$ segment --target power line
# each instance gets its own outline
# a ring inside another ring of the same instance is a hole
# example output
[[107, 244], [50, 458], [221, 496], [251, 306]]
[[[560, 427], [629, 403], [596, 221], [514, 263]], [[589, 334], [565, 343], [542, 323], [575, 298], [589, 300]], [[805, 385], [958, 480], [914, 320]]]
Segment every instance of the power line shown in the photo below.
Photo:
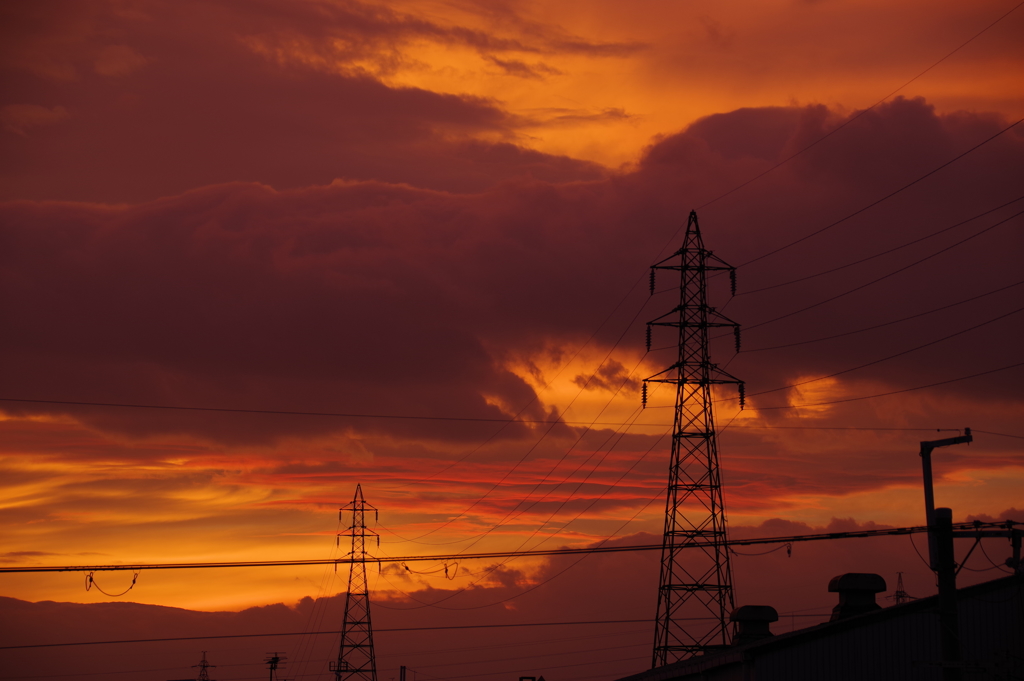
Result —
[[787, 249], [822, 233], [880, 204], [928, 178], [1000, 136], [1024, 121], [1023, 117], [983, 141], [905, 185], [844, 217], [829, 224], [813, 232], [775, 249], [745, 262], [736, 267], [744, 267]]
[[[103, 402], [0, 397], [0, 402], [15, 402], [20, 403], [143, 409], [272, 415], [349, 418], [417, 420], [430, 421], [539, 424], [555, 424], [593, 426], [624, 426], [630, 424], [591, 421], [540, 420], [534, 419], [437, 416], [282, 410], [230, 408]], [[832, 297], [778, 317], [748, 326], [747, 330], [769, 324], [833, 301], [871, 285], [919, 264], [987, 232], [1024, 213], [1021, 211], [984, 229], [965, 239], [890, 273]], [[866, 399], [920, 389], [982, 375], [978, 374], [910, 389], [854, 399]], [[640, 315], [639, 311], [630, 324]], [[622, 340], [624, 333], [616, 344]]]
[[[463, 517], [467, 512], [473, 508], [498, 487], [511, 473], [517, 469], [545, 438], [552, 432], [554, 425], [542, 433], [538, 439], [501, 479], [488, 490], [454, 518], [451, 518], [440, 526], [434, 528], [425, 533], [421, 534], [411, 541], [417, 541], [447, 526], [459, 518]], [[633, 317], [626, 325], [619, 337], [608, 351], [597, 368], [591, 375], [580, 389], [566, 408], [567, 410], [583, 392], [605, 364], [630, 330], [633, 324], [645, 308], [649, 301], [648, 297], [641, 305]], [[584, 344], [576, 352], [570, 360], [563, 365], [555, 375], [556, 378], [582, 351], [584, 347], [592, 341], [600, 330], [611, 318], [614, 313], [629, 297], [636, 288], [644, 279], [646, 275], [642, 275], [636, 279], [627, 292], [625, 296], [621, 299]], [[614, 425], [610, 424], [595, 421], [585, 422], [545, 421], [537, 421], [537, 423], [563, 423], [567, 425], [585, 425], [587, 430], [577, 439], [577, 444], [591, 428], [596, 425]], [[525, 411], [527, 407], [535, 402], [539, 396], [535, 394], [528, 404], [516, 414], [516, 420]], [[472, 455], [475, 451], [479, 450], [482, 444], [475, 449], [459, 461], [451, 464], [440, 471], [442, 472], [448, 469]], [[677, 228], [661, 248], [659, 253], [669, 246], [674, 239], [678, 228]], [[616, 395], [613, 395], [606, 404], [601, 413], [609, 406]], [[483, 534], [485, 535], [502, 524], [503, 520]], [[575, 446], [575, 444], [562, 457], [563, 460]], [[548, 474], [554, 471], [560, 463], [559, 461]], [[613, 424], [619, 426], [628, 426], [631, 424]], [[625, 384], [629, 377], [627, 376], [620, 388]], [[494, 438], [493, 434], [484, 444]], [[642, 361], [642, 359], [636, 364], [639, 365]], [[469, 547], [476, 543], [475, 540]], [[530, 496], [534, 493], [531, 491]], [[630, 376], [634, 372], [630, 372]], [[545, 386], [550, 385], [550, 382]]]
[[[462, 610], [479, 609], [485, 607], [489, 607], [512, 600], [532, 591], [557, 578], [569, 570], [573, 568], [590, 555], [590, 553], [584, 553], [568, 566], [544, 580], [536, 583], [514, 595], [492, 603], [464, 608], [449, 608], [438, 604], [455, 596], [467, 590], [467, 586], [433, 603], [426, 603], [404, 592], [409, 597], [421, 605], [408, 608], [393, 608], [401, 610], [410, 610], [425, 607], [436, 607], [449, 610]], [[659, 444], [662, 434], [641, 457], [637, 458], [631, 466], [613, 483], [594, 499], [572, 519], [559, 528], [552, 530], [545, 539], [535, 545], [535, 548], [549, 539], [559, 531], [563, 531], [570, 524], [591, 508], [601, 499], [645, 458]], [[486, 571], [485, 575], [508, 563], [511, 558], [523, 554], [523, 547], [554, 515], [558, 509], [545, 520], [520, 546], [516, 551], [512, 552], [502, 561], [496, 564]], [[598, 548], [617, 534], [646, 510], [649, 505], [660, 496], [660, 494], [651, 499], [634, 514], [632, 518], [627, 520], [608, 536], [601, 540], [594, 548]], [[477, 579], [470, 586], [481, 580]], [[562, 502], [560, 508], [567, 502]]]
[[[22, 398], [0, 397], [0, 402], [7, 402], [98, 407], [228, 413], [321, 417], [383, 419], [464, 422], [509, 423], [518, 423], [535, 425], [606, 426], [628, 426], [633, 424], [622, 422], [581, 421], [530, 419], [415, 415], [401, 414], [377, 414], [338, 412], [231, 408], [133, 403], [122, 403]], [[641, 424], [645, 425], [671, 425], [669, 424]]]
[[742, 349], [742, 353], [760, 352], [781, 349], [825, 341], [870, 331], [914, 319], [948, 309], [992, 295], [1024, 284], [1024, 279], [1017, 282], [953, 303], [883, 323], [846, 332], [825, 337], [766, 347], [747, 349]]
[[[613, 662], [630, 662], [639, 660], [650, 659], [646, 657], [633, 657], [629, 658], [618, 658], [611, 660], [603, 660], [560, 665], [545, 665], [544, 670], [557, 669], [561, 669], [574, 667], [589, 666], [598, 664], [607, 665]], [[526, 668], [517, 670], [493, 672], [487, 672], [456, 676], [445, 676], [444, 681], [453, 681], [460, 679], [478, 678], [484, 676], [493, 676], [505, 674], [515, 674], [525, 672], [532, 672], [533, 668]]]
[[[1015, 310], [998, 316], [973, 326], [900, 352], [866, 363], [830, 374], [762, 391], [751, 393], [749, 397], [759, 396], [792, 388], [831, 378], [881, 363], [923, 349], [969, 332], [1024, 311], [1024, 306]], [[718, 401], [730, 401], [735, 398], [725, 398]]]
[[857, 113], [838, 126], [819, 138], [768, 169], [713, 199], [697, 207], [697, 211], [715, 203], [772, 172], [815, 146], [875, 108], [906, 87], [923, 76], [999, 23], [1008, 16], [1022, 6], [1024, 2], [1020, 2], [1008, 11], [963, 43], [903, 84], [867, 108]]
[[[478, 609], [504, 603], [520, 597], [539, 588], [544, 585], [553, 581], [578, 565], [592, 553], [586, 553], [581, 555], [569, 565], [543, 580], [535, 583], [516, 594], [500, 600], [480, 606], [471, 606], [467, 608], [456, 608], [459, 610]], [[533, 550], [538, 546], [546, 541], [559, 531], [563, 531], [570, 524], [591, 508], [615, 486], [659, 444], [661, 438], [659, 437], [643, 456], [639, 457], [629, 469], [621, 475], [617, 481], [608, 487], [585, 508], [580, 511], [572, 520], [549, 533], [547, 537], [537, 544]], [[600, 548], [608, 541], [617, 535], [628, 525], [644, 512], [652, 503], [660, 498], [661, 493], [648, 500], [631, 518], [623, 522], [616, 530], [596, 544], [595, 548]], [[503, 561], [500, 565], [508, 564], [511, 557]], [[435, 607], [437, 602], [428, 605]], [[535, 536], [539, 528], [531, 536]], [[524, 543], [519, 547], [522, 551]]]
[[[53, 400], [27, 400], [12, 398], [0, 398], [0, 402], [39, 402], [57, 404], [119, 408], [134, 408], [224, 412], [235, 413], [271, 413], [277, 415], [321, 416], [326, 417], [360, 417], [364, 415], [356, 414], [325, 412], [310, 412], [279, 410], [256, 410], [227, 408], [185, 407], [176, 406]], [[628, 427], [671, 427], [669, 423], [603, 422], [561, 421], [466, 418], [462, 417], [428, 417], [412, 415], [393, 414], [385, 415], [365, 415], [370, 418], [428, 420], [461, 421], [514, 422], [538, 424], [593, 425]], [[896, 431], [903, 432], [937, 432], [956, 429], [933, 428], [854, 427], [820, 426], [739, 425], [732, 425], [731, 429], [749, 429], [762, 430], [785, 429], [810, 430], [846, 430], [872, 432]], [[662, 408], [657, 406], [647, 406], [648, 410]], [[974, 432], [985, 433], [985, 431], [974, 428]]]
[[[0, 650], [64, 647], [73, 646], [122, 644], [224, 639], [273, 637], [278, 636], [327, 635], [340, 634], [341, 630], [335, 631], [293, 632], [220, 635], [180, 637], [168, 637], [144, 639], [131, 639], [104, 641], [94, 641], [0, 646]], [[578, 621], [500, 624], [456, 625], [394, 628], [375, 628], [375, 632], [401, 632], [424, 631], [529, 627], [587, 625], [645, 623], [654, 622], [650, 619], [638, 620], [590, 620]]]
[[[645, 642], [641, 643], [637, 643], [614, 646], [606, 646], [596, 649], [592, 649], [564, 651], [506, 658], [488, 659], [488, 664], [531, 659], [536, 659], [548, 657], [563, 657], [568, 654], [575, 655], [582, 655], [582, 654], [643, 647], [649, 645]], [[452, 667], [481, 664], [479, 660], [465, 660], [458, 662], [444, 662], [424, 665], [420, 665], [418, 669], [448, 668]], [[548, 665], [544, 665], [545, 670]]]
[[[355, 558], [284, 560], [268, 561], [232, 561], [185, 563], [162, 563], [121, 565], [0, 567], [0, 574], [27, 573], [88, 572], [133, 570], [232, 568], [322, 565], [329, 564], [349, 564], [363, 559]], [[366, 557], [367, 561], [387, 562], [442, 561], [536, 556], [577, 555], [662, 550], [661, 543], [646, 545], [545, 549], [499, 552], [485, 552], [469, 554], [448, 554], [397, 556], [382, 558]], [[726, 543], [731, 546], [746, 546], [766, 544], [912, 534], [928, 531], [926, 526], [905, 527], [870, 530], [743, 539], [729, 539]], [[1005, 527], [1004, 523], [963, 523], [954, 525], [955, 529], [972, 529], [978, 527]]]
[[927, 256], [865, 283], [821, 301], [812, 304], [802, 308], [771, 319], [743, 327], [747, 330], [764, 326], [790, 317], [831, 302], [863, 289], [909, 269], [940, 255], [982, 235], [1023, 214], [1024, 211], [1020, 211], [953, 244], [934, 252]]
[[[545, 636], [543, 638], [506, 640], [501, 643], [490, 642], [485, 645], [464, 646], [453, 648], [440, 648], [436, 646], [432, 646], [427, 649], [406, 650], [408, 655], [447, 655], [472, 651], [505, 649], [506, 648], [518, 648], [546, 643], [563, 643], [620, 637], [622, 634], [620, 628], [616, 629], [602, 633], [580, 635], [556, 638]], [[635, 623], [646, 624], [654, 620], [642, 620]]]
[[871, 399], [935, 387], [1004, 371], [1023, 366], [1024, 362], [1018, 363], [974, 374], [920, 386], [870, 395], [822, 402], [787, 406], [761, 407], [745, 407], [751, 411], [759, 411], [789, 409], [796, 409], [815, 406], [820, 406]]
[[[447, 526], [464, 516], [501, 485], [530, 455], [551, 432], [557, 423], [569, 423], [562, 421], [549, 421], [550, 427], [527, 450], [511, 468], [481, 496], [455, 517], [451, 518], [444, 523], [415, 538], [418, 540]], [[598, 367], [565, 408], [567, 410], [572, 406], [611, 356], [614, 351], [623, 340], [633, 324], [642, 312], [646, 305], [646, 300], [620, 335], [612, 347], [608, 351]], [[572, 422], [586, 427], [583, 433], [579, 435], [575, 443], [564, 453], [560, 459], [545, 476], [550, 475], [579, 443], [597, 422], [596, 420], [588, 422]], [[632, 374], [636, 367], [634, 367], [602, 409], [597, 418], [607, 409]], [[502, 525], [513, 511], [511, 511], [494, 526], [481, 535], [474, 543]], [[527, 499], [539, 488], [540, 482], [527, 495]], [[624, 427], [629, 424], [616, 424]], [[636, 363], [638, 367], [642, 359]]]
[[[644, 274], [636, 279], [627, 292], [613, 308], [590, 336], [558, 370], [549, 382], [544, 385], [542, 389], [547, 389], [551, 384], [580, 354], [597, 336], [601, 329], [605, 326], [615, 313], [632, 294], [635, 289], [644, 280]], [[604, 365], [611, 353], [626, 334], [633, 323], [650, 300], [646, 298], [635, 316], [627, 324], [625, 329], [616, 343], [607, 354], [605, 358], [595, 371], [577, 393], [577, 397], [582, 393]], [[492, 440], [503, 430], [504, 426], [459, 460], [432, 474], [425, 479], [430, 479], [448, 470], [459, 463], [467, 459]], [[539, 392], [534, 390], [534, 395], [525, 406], [516, 413], [515, 418], [505, 423], [511, 423], [518, 419], [523, 413], [539, 399]], [[659, 250], [659, 255], [671, 242], [675, 235], [674, 231], [672, 236]], [[436, 528], [416, 538], [418, 539], [428, 535], [441, 528]], [[538, 445], [548, 433], [544, 433], [538, 441]]]
[[[615, 426], [628, 425], [620, 423], [503, 418], [376, 414], [348, 412], [333, 412], [209, 407], [174, 405], [160, 405], [136, 403], [104, 402], [0, 397], [0, 402], [11, 402], [31, 404], [46, 404], [53, 405], [166, 410], [271, 415], [376, 419], [393, 419], [435, 421], [494, 423], [552, 424], [579, 425], [611, 425]], [[961, 241], [897, 270], [833, 297], [785, 315], [747, 326], [748, 330], [772, 323], [827, 303], [866, 287], [901, 272], [964, 243], [1024, 213], [1021, 211]], [[986, 142], [1001, 134], [1024, 120], [1023, 118], [991, 138]], [[772, 254], [768, 253], [754, 259], [758, 260]], [[639, 311], [630, 324], [640, 315]]]
[[[567, 422], [559, 420], [553, 421], [541, 421], [519, 420], [519, 416], [523, 414], [530, 405], [537, 401], [539, 395], [535, 394], [533, 398], [517, 413], [513, 419], [495, 420], [507, 424], [518, 421], [522, 423], [535, 423], [552, 424], [549, 428], [543, 432], [537, 440], [503, 477], [481, 496], [455, 517], [410, 541], [416, 541], [441, 529], [462, 517], [491, 493], [513, 472], [517, 469], [545, 438], [552, 432], [555, 424], [562, 423], [568, 425], [584, 425], [588, 430], [595, 425], [612, 425], [595, 421], [585, 422]], [[567, 368], [590, 342], [594, 340], [598, 333], [612, 317], [617, 310], [622, 306], [646, 276], [642, 275], [636, 279], [622, 299], [618, 302], [584, 344], [578, 348], [574, 355], [556, 372], [554, 379], [566, 368]], [[605, 364], [626, 335], [649, 301], [649, 299], [645, 299], [633, 318], [629, 321], [617, 340], [608, 351], [598, 367], [576, 394], [569, 404], [569, 408], [589, 385], [593, 379]], [[483, 443], [475, 448], [465, 456], [428, 477], [433, 477], [449, 469], [468, 458], [495, 437], [504, 428], [504, 424]], [[674, 240], [678, 227], [661, 248], [659, 252], [663, 251]], [[485, 535], [500, 525], [504, 521], [499, 521], [499, 523], [484, 534]], [[609, 401], [605, 408], [611, 403], [614, 396]], [[616, 425], [627, 426], [630, 424], [613, 424]], [[449, 420], [443, 418], [439, 418], [435, 420]], [[545, 388], [549, 386], [552, 381], [549, 381]], [[562, 459], [569, 454], [568, 450]], [[577, 442], [583, 438], [582, 434]]]
[[[136, 403], [121, 403], [0, 397], [0, 402], [8, 402], [78, 406], [94, 406], [98, 407], [210, 412], [273, 415], [352, 418], [468, 422], [544, 424], [587, 425], [592, 422], [578, 421], [521, 419], [509, 418], [465, 417], [381, 414], [259, 409], [206, 407], [173, 405], [160, 405]], [[601, 423], [597, 425], [624, 425], [622, 424]]]
[[[951, 431], [960, 432], [960, 429], [940, 428], [911, 428], [859, 427], [827, 426], [789, 426], [767, 425], [760, 426], [754, 425], [731, 425], [729, 429], [776, 429], [799, 430], [826, 430], [830, 431], [837, 430], [881, 432], [889, 431], [912, 432], [938, 432]], [[973, 428], [971, 432], [985, 432]]]
[[[0, 646], [0, 650], [13, 650], [98, 645], [107, 645], [229, 639], [275, 637], [310, 635], [338, 635], [340, 630], [325, 631], [311, 632], [283, 632], [248, 634], [235, 634], [200, 636], [110, 640]], [[651, 624], [654, 619], [632, 619], [630, 620], [591, 620], [556, 622], [541, 622], [464, 625], [445, 625], [418, 627], [388, 628], [376, 628], [375, 632], [398, 633], [425, 631], [560, 626], [573, 626], [617, 624]], [[507, 644], [496, 646], [479, 646], [458, 649], [454, 651], [490, 649], [522, 645], [531, 645], [537, 642]], [[805, 614], [781, 613], [787, 617], [819, 617], [826, 616], [830, 613], [815, 613]], [[586, 636], [560, 640], [587, 640], [595, 636]], [[43, 675], [39, 676], [18, 678], [47, 678], [66, 675]], [[450, 652], [452, 651], [418, 651], [414, 654], [426, 654], [436, 652]], [[237, 665], [221, 665], [224, 666], [253, 666], [248, 663]], [[162, 671], [162, 669], [133, 671]], [[181, 667], [166, 668], [164, 669], [177, 669]], [[550, 638], [543, 641], [550, 642]]]
[[[11, 681], [27, 679], [45, 679], [71, 677], [76, 677], [99, 676], [110, 674], [120, 674], [141, 673], [161, 671], [178, 671], [184, 668], [184, 664], [173, 667], [128, 670], [114, 670], [86, 672], [82, 671], [77, 671], [73, 673], [55, 674], [4, 676], [4, 681]], [[242, 666], [244, 665], [215, 665], [219, 667], [236, 666]], [[244, 666], [254, 666], [262, 663], [251, 663]]]
[[894, 252], [929, 239], [974, 221], [979, 218], [1002, 209], [1024, 199], [1024, 195], [1010, 201], [955, 224], [948, 226], [924, 236], [904, 243], [900, 245], [874, 254], [859, 260], [806, 276], [748, 291], [742, 291], [736, 294], [738, 296], [754, 294], [809, 280], [855, 266]]
[[975, 430], [972, 432], [975, 432], [1004, 437], [1024, 440], [1024, 436], [993, 432], [980, 430]]

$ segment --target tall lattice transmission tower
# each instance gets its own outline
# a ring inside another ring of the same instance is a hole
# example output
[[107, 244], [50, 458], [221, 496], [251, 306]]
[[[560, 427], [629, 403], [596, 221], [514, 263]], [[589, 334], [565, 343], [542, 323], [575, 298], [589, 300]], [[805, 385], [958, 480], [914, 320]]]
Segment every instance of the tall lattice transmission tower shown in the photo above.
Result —
[[647, 324], [647, 346], [650, 351], [653, 326], [675, 328], [678, 338], [678, 358], [674, 364], [643, 382], [643, 402], [646, 406], [648, 382], [675, 385], [675, 405], [655, 638], [652, 667], [657, 667], [702, 653], [710, 647], [729, 644], [728, 616], [734, 604], [712, 398], [712, 385], [738, 384], [741, 409], [744, 401], [743, 383], [711, 362], [709, 348], [709, 330], [717, 328], [732, 328], [739, 349], [739, 326], [708, 305], [708, 273], [727, 271], [735, 294], [735, 269], [704, 248], [695, 210], [690, 212], [683, 245], [675, 254], [651, 267], [651, 294], [659, 269], [679, 273], [679, 303], [674, 309]]
[[335, 673], [336, 681], [377, 681], [377, 677], [366, 572], [366, 562], [369, 557], [365, 545], [367, 536], [379, 538], [376, 532], [368, 529], [365, 522], [366, 511], [373, 511], [376, 517], [377, 509], [365, 502], [362, 494], [361, 486], [357, 484], [353, 501], [340, 509], [339, 516], [343, 520], [345, 511], [351, 511], [353, 521], [347, 531], [338, 535], [339, 544], [342, 536], [351, 536], [350, 570], [340, 645], [337, 661], [330, 664], [330, 671]]

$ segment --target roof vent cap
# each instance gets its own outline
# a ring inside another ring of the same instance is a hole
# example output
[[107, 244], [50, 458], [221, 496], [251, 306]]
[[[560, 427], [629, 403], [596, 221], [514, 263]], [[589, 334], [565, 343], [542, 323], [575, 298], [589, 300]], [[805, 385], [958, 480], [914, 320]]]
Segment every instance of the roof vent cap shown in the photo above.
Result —
[[741, 645], [774, 636], [770, 630], [770, 623], [778, 621], [778, 614], [774, 607], [761, 605], [747, 605], [734, 609], [730, 615], [730, 621], [736, 624], [734, 639], [734, 645]]
[[848, 573], [835, 577], [829, 582], [828, 592], [839, 592], [839, 602], [833, 609], [830, 621], [834, 621], [882, 609], [875, 601], [875, 594], [886, 591], [887, 587], [884, 578], [877, 574], [869, 573]]

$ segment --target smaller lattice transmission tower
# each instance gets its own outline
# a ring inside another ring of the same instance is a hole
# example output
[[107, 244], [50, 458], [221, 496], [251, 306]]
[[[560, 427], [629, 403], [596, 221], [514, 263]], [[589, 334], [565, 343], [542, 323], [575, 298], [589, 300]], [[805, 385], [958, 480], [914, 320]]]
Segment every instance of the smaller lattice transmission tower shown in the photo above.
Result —
[[905, 591], [903, 579], [903, 572], [897, 572], [898, 575], [896, 588], [893, 593], [886, 598], [892, 599], [897, 606], [915, 599], [913, 596], [911, 596]]
[[348, 530], [338, 535], [338, 543], [344, 535], [351, 537], [351, 550], [348, 555], [351, 560], [340, 646], [337, 661], [330, 664], [330, 671], [334, 672], [336, 681], [377, 681], [377, 677], [366, 570], [366, 561], [373, 558], [366, 553], [366, 537], [374, 537], [380, 545], [377, 533], [367, 528], [365, 521], [367, 511], [373, 511], [376, 517], [377, 509], [364, 501], [360, 485], [357, 484], [353, 501], [340, 509], [339, 516], [343, 521], [346, 510], [351, 512], [352, 521]]
[[652, 327], [669, 327], [678, 341], [678, 359], [666, 369], [643, 381], [643, 405], [647, 403], [648, 383], [668, 384], [676, 388], [655, 638], [652, 667], [658, 667], [705, 652], [711, 647], [729, 644], [728, 616], [733, 607], [732, 579], [727, 543], [727, 527], [722, 493], [712, 395], [712, 385], [737, 384], [741, 409], [744, 401], [743, 383], [711, 362], [709, 330], [717, 328], [732, 329], [738, 352], [740, 339], [738, 325], [708, 305], [707, 275], [716, 272], [728, 273], [735, 294], [735, 270], [704, 247], [695, 211], [690, 211], [683, 245], [676, 253], [651, 267], [651, 291], [653, 295], [657, 271], [678, 272], [678, 304], [670, 311], [647, 324], [647, 349], [651, 349]]
[[199, 668], [198, 676], [194, 679], [168, 680], [171, 681], [212, 681], [209, 676], [208, 669], [216, 667], [207, 661], [207, 651], [202, 651], [202, 659], [198, 665], [191, 665], [193, 669]]
[[198, 668], [199, 670], [197, 678], [197, 681], [211, 681], [209, 676], [208, 669], [216, 666], [208, 663], [206, 656], [208, 651], [202, 651], [203, 656], [201, 661], [198, 665], [194, 665], [193, 668]]

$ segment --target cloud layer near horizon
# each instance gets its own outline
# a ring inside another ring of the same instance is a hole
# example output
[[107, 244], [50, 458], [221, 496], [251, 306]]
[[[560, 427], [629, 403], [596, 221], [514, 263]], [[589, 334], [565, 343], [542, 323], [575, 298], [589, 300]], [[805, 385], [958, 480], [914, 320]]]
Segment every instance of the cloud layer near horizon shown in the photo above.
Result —
[[[650, 649], [658, 558], [656, 552], [628, 552], [585, 556], [557, 556], [529, 566], [514, 560], [492, 565], [469, 560], [449, 565], [453, 579], [436, 584], [418, 572], [440, 572], [440, 565], [384, 563], [380, 573], [370, 565], [369, 576], [374, 585], [372, 610], [378, 666], [384, 676], [404, 665], [418, 673], [454, 677], [471, 674], [558, 671], [560, 679], [613, 678], [645, 668]], [[8, 674], [46, 674], [73, 665], [99, 673], [134, 671], [134, 678], [156, 681], [197, 662], [203, 649], [221, 678], [252, 678], [269, 649], [287, 655], [287, 675], [320, 674], [337, 654], [338, 630], [343, 617], [343, 569], [337, 575], [327, 570], [306, 597], [295, 603], [277, 603], [231, 612], [200, 612], [128, 602], [33, 603], [0, 597], [0, 629], [7, 645], [207, 636], [243, 636], [236, 638], [54, 648], [44, 657], [35, 649], [7, 651]], [[733, 556], [738, 605], [758, 604], [775, 606], [782, 616], [771, 628], [777, 634], [827, 621], [836, 596], [827, 592], [828, 578], [850, 571], [882, 574], [888, 589], [877, 596], [880, 606], [889, 607], [901, 572], [905, 591], [917, 598], [933, 595], [932, 575], [922, 564], [907, 536], [793, 544], [743, 549]], [[882, 527], [837, 519], [822, 528], [775, 519], [756, 527], [734, 527], [734, 537], [755, 537], [878, 529]], [[1002, 576], [976, 551], [959, 583], [966, 585]], [[659, 536], [641, 533], [614, 540], [610, 545], [643, 545], [659, 542]], [[1006, 542], [988, 538], [986, 551], [997, 561], [1010, 553]], [[126, 580], [126, 574], [98, 573], [95, 579], [109, 588]], [[136, 587], [140, 592], [162, 577], [147, 571]], [[307, 631], [333, 632], [315, 636], [279, 635]], [[570, 626], [528, 626], [546, 622], [577, 622]], [[251, 571], [238, 574], [237, 579], [251, 578]]]

